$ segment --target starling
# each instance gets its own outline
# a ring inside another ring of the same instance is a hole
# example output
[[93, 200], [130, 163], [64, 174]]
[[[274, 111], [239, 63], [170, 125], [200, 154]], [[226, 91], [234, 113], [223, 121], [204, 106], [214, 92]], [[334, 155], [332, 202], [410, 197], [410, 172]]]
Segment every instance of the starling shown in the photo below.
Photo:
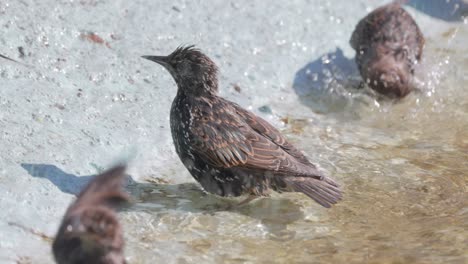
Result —
[[392, 97], [400, 98], [404, 97], [414, 89], [412, 82], [415, 65], [420, 61], [425, 40], [418, 26], [409, 13], [404, 10], [398, 3], [392, 3], [376, 9], [361, 20], [356, 27], [351, 37], [350, 44], [356, 52], [356, 61], [361, 75], [369, 87], [382, 94]]
[[218, 96], [218, 69], [214, 62], [199, 50], [191, 46], [178, 48], [168, 56], [143, 56], [143, 58], [153, 61], [163, 66], [170, 72], [178, 86], [177, 94], [172, 104], [170, 115], [171, 131], [176, 151], [184, 165], [207, 192], [223, 196], [236, 196], [247, 195], [251, 197], [260, 196], [267, 196], [270, 189], [280, 192], [285, 191], [297, 191], [302, 192], [323, 206], [329, 207], [341, 199], [341, 193], [337, 183], [324, 175], [297, 149], [292, 145], [268, 122], [236, 104]]
[[122, 189], [122, 185], [125, 179], [125, 166], [117, 166], [95, 177], [78, 196], [75, 202], [72, 203], [67, 210], [52, 246], [55, 259], [58, 264], [76, 264], [80, 263], [99, 264], [122, 264], [126, 263], [124, 258], [123, 251], [124, 244], [122, 228], [113, 209], [119, 205], [128, 201], [128, 196]]

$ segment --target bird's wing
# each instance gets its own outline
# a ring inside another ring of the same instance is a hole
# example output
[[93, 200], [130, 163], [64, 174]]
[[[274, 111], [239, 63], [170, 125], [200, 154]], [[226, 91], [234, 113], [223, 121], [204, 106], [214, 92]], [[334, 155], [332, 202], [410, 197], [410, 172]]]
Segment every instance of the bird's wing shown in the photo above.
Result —
[[191, 133], [192, 149], [195, 155], [202, 157], [205, 161], [213, 166], [220, 168], [228, 168], [238, 166], [253, 169], [269, 171], [276, 171], [290, 175], [315, 176], [321, 177], [320, 174], [313, 165], [308, 162], [304, 155], [297, 150], [282, 137], [277, 130], [262, 119], [258, 119], [251, 113], [230, 102], [226, 101], [218, 105], [213, 107], [209, 113], [204, 112], [203, 116], [194, 113], [191, 126]]
[[240, 115], [249, 126], [255, 131], [259, 134], [271, 140], [271, 141], [300, 162], [308, 165], [312, 165], [302, 152], [289, 143], [285, 137], [273, 126], [265, 120], [249, 111], [246, 110], [234, 103], [231, 103], [238, 115]]
[[250, 156], [253, 156], [253, 149], [251, 144], [245, 134], [246, 126], [240, 119], [235, 117], [226, 108], [218, 106], [212, 106], [211, 111], [195, 112], [193, 114], [188, 134], [192, 149], [195, 155], [202, 157], [205, 161], [213, 166], [221, 168], [226, 168], [245, 164]]

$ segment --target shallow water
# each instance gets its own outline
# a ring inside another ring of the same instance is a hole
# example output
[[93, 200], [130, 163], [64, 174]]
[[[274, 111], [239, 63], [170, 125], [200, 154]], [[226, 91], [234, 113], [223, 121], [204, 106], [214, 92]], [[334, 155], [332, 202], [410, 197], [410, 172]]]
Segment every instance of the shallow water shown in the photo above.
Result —
[[[0, 192], [0, 263], [51, 263], [50, 241], [30, 232], [28, 227], [52, 237], [68, 204], [91, 176], [119, 159], [130, 159], [129, 174], [133, 177], [128, 187], [135, 203], [120, 213], [127, 241], [126, 254], [131, 263], [468, 263], [468, 258], [468, 49], [468, 26], [459, 15], [467, 11], [459, 0], [456, 12], [440, 11], [436, 2], [410, 1], [410, 10], [426, 36], [424, 59], [417, 74], [420, 90], [399, 102], [375, 99], [371, 91], [355, 89], [357, 76], [348, 39], [359, 18], [386, 1], [349, 1], [336, 6], [327, 1], [296, 1], [288, 3], [213, 2], [157, 1], [54, 1], [4, 1], [0, 3], [0, 23], [5, 31], [0, 40], [4, 47], [0, 53], [27, 65], [0, 60], [0, 119], [1, 147]], [[169, 74], [158, 66], [139, 59], [139, 55], [167, 53], [182, 43], [195, 43], [214, 59], [221, 68], [221, 94], [263, 116], [283, 130], [288, 137], [343, 186], [345, 199], [330, 210], [322, 208], [301, 194], [291, 193], [258, 199], [242, 207], [236, 206], [237, 200], [223, 199], [204, 193], [185, 170], [174, 152], [169, 130], [168, 112], [176, 88]], [[96, 32], [104, 41], [91, 41], [87, 32]], [[18, 46], [23, 47], [25, 56], [20, 56]]]
[[[360, 105], [348, 106], [359, 114], [357, 120], [342, 119], [344, 114], [314, 116], [309, 120], [292, 121], [292, 125], [285, 128], [291, 139], [303, 148], [315, 160], [341, 181], [345, 192], [345, 201], [329, 210], [324, 210], [300, 194], [277, 195], [272, 198], [259, 199], [242, 208], [229, 208], [226, 203], [204, 194], [194, 185], [183, 185], [141, 195], [141, 201], [136, 210], [145, 212], [145, 216], [129, 211], [130, 223], [134, 221], [150, 222], [151, 233], [156, 234], [153, 241], [143, 243], [159, 249], [149, 249], [142, 259], [146, 259], [156, 252], [168, 250], [174, 246], [166, 240], [175, 239], [186, 255], [179, 257], [178, 261], [196, 262], [212, 260], [230, 263], [258, 262], [265, 263], [275, 262], [374, 263], [466, 263], [468, 255], [468, 124], [467, 91], [458, 90], [468, 84], [462, 75], [452, 75], [440, 80], [440, 87], [447, 87], [444, 91], [437, 90], [429, 96], [429, 92], [414, 94], [399, 103], [384, 102], [378, 107], [367, 107], [365, 113]], [[147, 231], [130, 232], [130, 236], [147, 236]], [[466, 58], [460, 60], [453, 58], [451, 64], [462, 65]], [[161, 253], [153, 259], [166, 258]], [[137, 244], [132, 246], [136, 250], [141, 245]]]

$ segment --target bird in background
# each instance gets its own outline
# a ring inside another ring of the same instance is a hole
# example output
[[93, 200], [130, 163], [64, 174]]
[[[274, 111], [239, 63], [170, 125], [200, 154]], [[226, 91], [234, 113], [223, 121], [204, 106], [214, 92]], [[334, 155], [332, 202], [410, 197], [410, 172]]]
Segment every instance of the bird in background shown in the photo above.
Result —
[[57, 263], [62, 264], [76, 264], [80, 263], [95, 264], [122, 264], [126, 263], [123, 252], [124, 248], [123, 230], [113, 209], [125, 203], [129, 200], [128, 194], [123, 191], [123, 185], [126, 178], [124, 165], [119, 165], [95, 177], [91, 181], [80, 193], [77, 198], [69, 207], [66, 212], [52, 246], [54, 256]]
[[337, 183], [322, 173], [271, 124], [235, 103], [218, 96], [218, 68], [210, 58], [192, 46], [178, 48], [168, 56], [142, 56], [161, 65], [170, 72], [178, 87], [177, 94], [173, 101], [170, 113], [170, 123], [172, 136], [176, 151], [185, 167], [207, 192], [222, 196], [234, 197], [248, 194], [247, 201], [258, 196], [267, 196], [271, 189], [278, 192], [302, 192], [324, 207], [329, 207], [339, 201], [342, 195]]
[[398, 98], [403, 98], [416, 88], [413, 81], [415, 67], [421, 59], [424, 44], [425, 40], [421, 31], [411, 15], [402, 8], [398, 0], [389, 4], [379, 7], [360, 20], [351, 36], [350, 43], [353, 48], [356, 52], [356, 61], [361, 75], [365, 83], [371, 88], [381, 94], [391, 97]]

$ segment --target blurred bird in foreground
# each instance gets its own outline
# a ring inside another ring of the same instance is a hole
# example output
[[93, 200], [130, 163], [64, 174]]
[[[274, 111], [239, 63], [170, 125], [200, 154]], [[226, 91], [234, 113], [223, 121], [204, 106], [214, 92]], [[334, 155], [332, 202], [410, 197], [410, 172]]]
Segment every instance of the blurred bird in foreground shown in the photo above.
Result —
[[246, 201], [256, 196], [267, 196], [270, 189], [280, 192], [287, 191], [298, 191], [305, 194], [323, 206], [328, 207], [338, 202], [342, 196], [337, 183], [322, 173], [297, 149], [286, 140], [277, 129], [264, 120], [236, 104], [218, 96], [218, 69], [214, 62], [199, 50], [190, 46], [178, 48], [168, 56], [143, 56], [143, 58], [153, 61], [163, 66], [170, 72], [178, 86], [177, 94], [172, 104], [170, 119], [171, 130], [176, 151], [185, 166], [206, 191], [222, 196], [233, 196], [250, 195]]
[[402, 8], [399, 3], [395, 2], [390, 4], [380, 7], [373, 11], [361, 20], [356, 27], [351, 37], [350, 44], [356, 52], [356, 62], [362, 77], [369, 87], [382, 94], [392, 97], [400, 98], [404, 97], [414, 89], [413, 78], [415, 65], [421, 60], [422, 52], [425, 40], [418, 26], [409, 13]]
[[122, 227], [118, 221], [114, 208], [128, 201], [129, 198], [122, 188], [125, 178], [125, 166], [117, 166], [97, 176], [81, 191], [76, 200], [71, 204], [66, 212], [53, 244], [53, 253], [58, 264], [76, 264], [80, 263], [99, 264], [121, 264], [126, 263], [123, 253], [124, 244]]

